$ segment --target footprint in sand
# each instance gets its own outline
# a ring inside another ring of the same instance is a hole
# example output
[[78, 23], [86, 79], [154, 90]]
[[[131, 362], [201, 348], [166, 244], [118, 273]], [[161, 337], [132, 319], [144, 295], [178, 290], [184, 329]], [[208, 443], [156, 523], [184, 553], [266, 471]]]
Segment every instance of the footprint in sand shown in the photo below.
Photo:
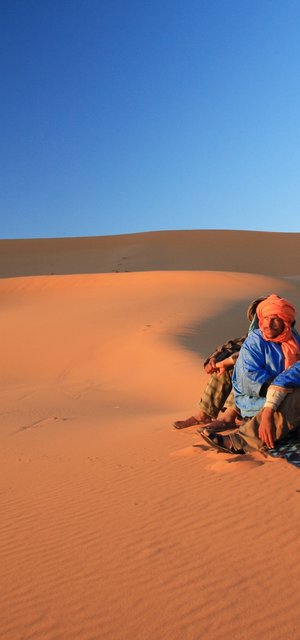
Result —
[[27, 425], [21, 426], [17, 431], [17, 433], [26, 430], [33, 428], [46, 425], [45, 424], [45, 423], [59, 420], [62, 421], [66, 421], [70, 419], [66, 417], [50, 416], [46, 417], [38, 420], [31, 423]]
[[123, 264], [127, 259], [126, 255], [125, 257], [124, 255], [117, 264], [116, 267], [116, 269], [111, 270], [116, 273], [125, 272], [129, 272], [129, 270], [123, 268], [124, 264]]

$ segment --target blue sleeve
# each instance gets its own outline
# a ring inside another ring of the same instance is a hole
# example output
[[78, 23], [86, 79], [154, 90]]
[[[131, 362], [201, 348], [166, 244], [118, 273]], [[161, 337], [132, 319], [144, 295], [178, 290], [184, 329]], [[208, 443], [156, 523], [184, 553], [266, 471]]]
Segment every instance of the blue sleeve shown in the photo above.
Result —
[[236, 387], [241, 394], [249, 396], [258, 396], [262, 385], [274, 377], [268, 367], [266, 367], [266, 360], [263, 341], [260, 338], [257, 332], [252, 332], [248, 337], [242, 346], [239, 357], [236, 364], [234, 375], [234, 380], [237, 384]]
[[273, 380], [272, 384], [283, 387], [289, 388], [296, 387], [300, 387], [300, 360], [298, 362], [291, 366], [287, 369], [283, 371]]

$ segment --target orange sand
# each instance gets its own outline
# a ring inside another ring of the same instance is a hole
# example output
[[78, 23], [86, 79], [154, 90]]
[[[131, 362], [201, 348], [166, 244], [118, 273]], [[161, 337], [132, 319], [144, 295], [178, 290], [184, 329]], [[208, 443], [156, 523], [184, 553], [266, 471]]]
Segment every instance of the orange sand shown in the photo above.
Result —
[[[245, 309], [252, 298], [273, 292], [286, 295], [300, 311], [299, 262], [300, 234], [266, 234], [194, 231], [62, 240], [1, 241], [0, 321], [2, 341], [0, 443], [1, 483], [0, 561], [1, 571], [0, 637], [6, 640], [239, 640], [299, 638], [298, 588], [300, 551], [298, 542], [300, 487], [300, 471], [285, 462], [256, 456], [232, 457], [191, 446], [200, 441], [194, 428], [179, 432], [171, 428], [172, 421], [192, 414], [206, 379], [202, 366], [203, 358], [222, 340], [244, 333], [247, 326]], [[264, 259], [256, 249], [264, 241]]]

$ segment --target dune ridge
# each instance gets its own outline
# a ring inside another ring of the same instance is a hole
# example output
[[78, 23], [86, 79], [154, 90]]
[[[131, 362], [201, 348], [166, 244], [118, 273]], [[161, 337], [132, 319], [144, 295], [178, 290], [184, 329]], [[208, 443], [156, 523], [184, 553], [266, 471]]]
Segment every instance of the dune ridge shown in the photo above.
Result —
[[106, 236], [78, 238], [61, 238], [14, 240], [0, 240], [0, 277], [10, 277], [36, 275], [97, 273], [139, 271], [183, 270], [228, 271], [285, 276], [298, 275], [300, 237], [300, 233], [281, 233], [242, 231], [197, 230], [193, 231], [166, 231]]
[[[101, 269], [84, 273], [83, 258], [89, 250], [84, 238], [71, 251], [59, 241], [53, 259], [65, 269], [64, 275], [42, 274], [43, 241], [37, 241], [37, 254], [20, 255], [17, 240], [8, 259], [2, 256], [0, 288], [0, 320], [2, 343], [0, 434], [1, 481], [0, 486], [1, 636], [7, 640], [153, 640], [196, 640], [200, 638], [238, 640], [297, 637], [299, 615], [297, 598], [299, 577], [298, 517], [300, 493], [300, 471], [283, 461], [266, 459], [258, 454], [236, 458], [206, 450], [193, 427], [181, 433], [171, 429], [172, 420], [191, 415], [206, 379], [202, 366], [204, 357], [222, 340], [244, 333], [248, 326], [245, 311], [250, 299], [274, 291], [291, 299], [299, 311], [300, 292], [294, 256], [278, 274], [280, 262], [273, 246], [281, 246], [276, 234], [265, 235], [265, 272], [235, 270], [239, 254], [223, 255], [223, 269], [197, 268], [196, 247], [202, 232], [191, 232], [193, 252], [183, 236], [180, 249], [189, 267], [176, 268], [176, 252], [160, 257], [156, 234], [147, 237], [147, 268], [141, 268], [143, 256], [136, 255], [128, 272], [112, 272], [114, 240], [106, 237], [107, 253], [101, 255]], [[131, 238], [118, 237], [120, 255], [127, 255]], [[216, 233], [215, 245], [220, 251], [228, 234]], [[254, 253], [252, 233], [248, 237], [248, 254]], [[295, 234], [290, 247], [299, 245], [300, 234]], [[175, 231], [163, 243], [172, 244]], [[76, 263], [80, 273], [69, 273]], [[244, 256], [240, 255], [240, 266], [246, 265]], [[160, 259], [166, 268], [156, 269]]]

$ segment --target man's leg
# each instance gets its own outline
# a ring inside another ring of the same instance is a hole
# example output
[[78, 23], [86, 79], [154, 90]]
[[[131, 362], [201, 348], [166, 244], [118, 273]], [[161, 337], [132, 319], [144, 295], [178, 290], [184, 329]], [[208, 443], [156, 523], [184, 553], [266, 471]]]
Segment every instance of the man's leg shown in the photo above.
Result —
[[[295, 388], [283, 401], [278, 409], [274, 414], [274, 422], [276, 431], [275, 440], [277, 441], [287, 436], [289, 432], [295, 428], [300, 427], [300, 388]], [[260, 449], [265, 446], [258, 436], [258, 432], [261, 419], [262, 408], [255, 417], [248, 421], [234, 433], [230, 435], [231, 440], [235, 448], [241, 448], [248, 451]]]
[[202, 413], [209, 418], [217, 418], [219, 412], [223, 407], [232, 389], [232, 370], [228, 370], [220, 375], [213, 373], [210, 377], [209, 381], [205, 388], [202, 396], [199, 402], [200, 409], [200, 413], [195, 415], [198, 417]]
[[[222, 409], [226, 400], [230, 394], [232, 389], [232, 370], [227, 370], [224, 374], [218, 375], [215, 373], [211, 374], [199, 404], [200, 410], [188, 419], [174, 422], [173, 425], [176, 429], [181, 429], [201, 423], [209, 423], [212, 419], [216, 419], [220, 410]], [[226, 415], [223, 419], [229, 423], [234, 421], [235, 413], [229, 404], [230, 408], [226, 411]]]
[[242, 423], [242, 419], [238, 409], [235, 403], [234, 394], [232, 389], [224, 404], [223, 411], [224, 412], [222, 418], [225, 422], [240, 424]]

